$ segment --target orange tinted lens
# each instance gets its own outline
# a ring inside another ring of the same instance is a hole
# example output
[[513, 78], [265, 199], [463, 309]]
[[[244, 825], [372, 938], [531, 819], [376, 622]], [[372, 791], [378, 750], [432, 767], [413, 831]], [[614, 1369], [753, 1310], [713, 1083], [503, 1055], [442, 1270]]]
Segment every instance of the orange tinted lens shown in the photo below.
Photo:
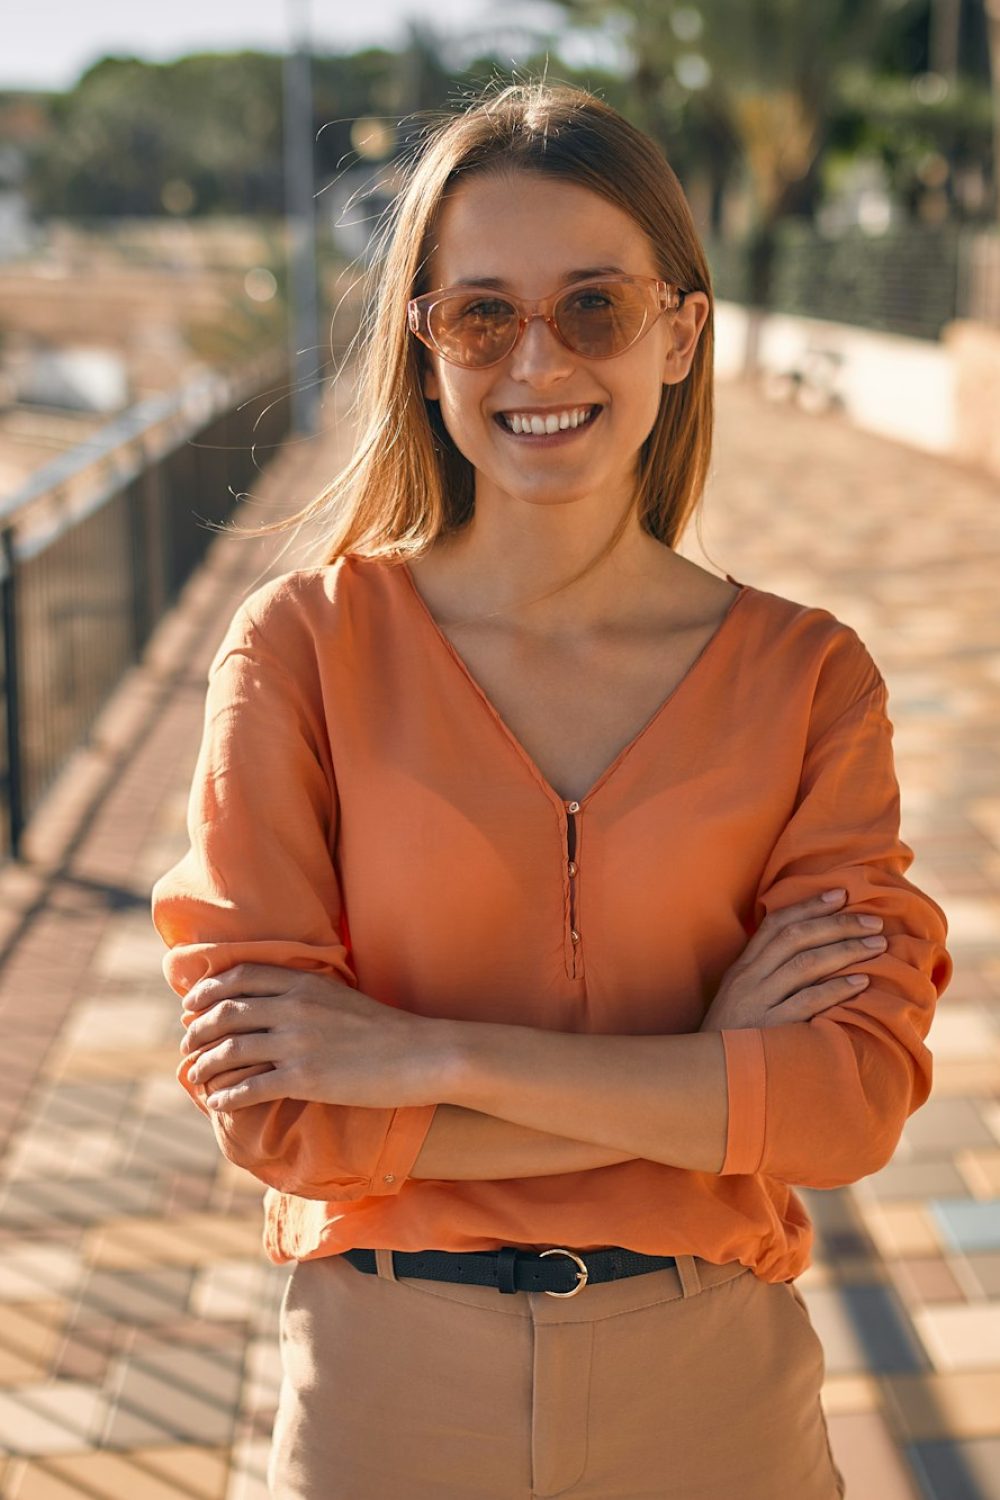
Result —
[[558, 328], [568, 344], [585, 357], [606, 358], [622, 352], [637, 339], [645, 326], [649, 315], [649, 305], [644, 288], [628, 282], [591, 283], [568, 291], [557, 302], [554, 315]]
[[491, 363], [500, 359], [513, 346], [518, 326], [518, 314], [513, 304], [501, 297], [487, 296], [482, 293], [460, 293], [444, 297], [432, 306], [429, 318], [429, 328], [436, 344], [445, 356], [469, 366]]

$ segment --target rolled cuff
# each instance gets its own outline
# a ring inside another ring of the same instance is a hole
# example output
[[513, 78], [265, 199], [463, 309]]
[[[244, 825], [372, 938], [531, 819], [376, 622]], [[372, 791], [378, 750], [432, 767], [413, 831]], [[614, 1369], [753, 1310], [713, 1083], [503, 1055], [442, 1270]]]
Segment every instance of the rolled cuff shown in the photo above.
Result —
[[718, 1175], [751, 1175], [759, 1171], [763, 1157], [765, 1133], [766, 1067], [762, 1031], [756, 1028], [722, 1030], [727, 1079], [728, 1119], [725, 1157]]
[[408, 1106], [395, 1110], [374, 1169], [369, 1191], [370, 1196], [390, 1195], [398, 1192], [410, 1174], [432, 1124], [437, 1104], [423, 1106]]

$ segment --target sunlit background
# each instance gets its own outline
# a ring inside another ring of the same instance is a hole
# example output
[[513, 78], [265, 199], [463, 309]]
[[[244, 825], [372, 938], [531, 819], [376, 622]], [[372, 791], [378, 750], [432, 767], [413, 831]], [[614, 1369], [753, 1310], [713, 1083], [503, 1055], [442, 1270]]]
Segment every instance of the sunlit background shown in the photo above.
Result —
[[0, 1493], [4, 1500], [266, 1500], [263, 1475], [274, 1408], [276, 1315], [283, 1277], [260, 1256], [260, 1183], [231, 1167], [174, 1079], [179, 1023], [148, 912], [150, 883], [185, 851], [185, 813], [210, 657], [242, 593], [298, 559], [219, 529], [284, 516], [307, 504], [351, 454], [351, 351], [373, 231], [420, 131], [485, 84], [547, 75], [593, 89], [658, 140], [683, 183], [708, 254], [715, 296], [717, 425], [704, 535], [683, 540], [690, 555], [755, 586], [829, 609], [859, 631], [889, 682], [905, 834], [919, 853], [911, 877], [946, 909], [957, 973], [934, 1025], [935, 1095], [908, 1123], [893, 1162], [851, 1189], [805, 1194], [818, 1233], [814, 1263], [801, 1281], [827, 1360], [823, 1400], [849, 1500], [1000, 1500], [1000, 192], [1000, 0], [312, 0], [172, 0], [172, 4], [26, 2], [0, 16], [0, 1030]]

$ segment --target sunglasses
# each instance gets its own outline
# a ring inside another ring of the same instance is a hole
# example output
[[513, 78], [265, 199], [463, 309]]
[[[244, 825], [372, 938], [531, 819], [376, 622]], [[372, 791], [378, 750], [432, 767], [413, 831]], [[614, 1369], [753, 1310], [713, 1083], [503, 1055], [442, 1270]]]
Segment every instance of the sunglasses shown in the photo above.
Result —
[[532, 303], [482, 286], [444, 289], [416, 297], [407, 303], [409, 329], [427, 346], [448, 362], [467, 368], [485, 368], [499, 363], [515, 349], [530, 319], [541, 316], [564, 346], [586, 359], [610, 359], [623, 353], [649, 332], [662, 313], [679, 310], [688, 291], [656, 278], [622, 275], [581, 283]]

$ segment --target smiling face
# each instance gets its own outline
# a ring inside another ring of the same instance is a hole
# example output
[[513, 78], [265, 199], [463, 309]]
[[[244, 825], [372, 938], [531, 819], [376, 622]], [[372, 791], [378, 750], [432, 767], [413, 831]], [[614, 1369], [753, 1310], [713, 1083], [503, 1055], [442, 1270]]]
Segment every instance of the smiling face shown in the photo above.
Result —
[[[541, 506], [591, 500], [603, 508], [624, 506], [633, 494], [639, 453], [656, 420], [663, 386], [685, 378], [708, 310], [708, 298], [698, 292], [687, 298], [681, 311], [662, 314], [642, 338], [622, 354], [609, 359], [591, 360], [567, 348], [540, 317], [529, 322], [514, 351], [497, 364], [481, 370], [461, 368], [422, 347], [424, 395], [439, 402], [442, 420], [453, 442], [475, 470], [476, 506], [505, 498]], [[580, 184], [520, 170], [472, 177], [453, 190], [442, 204], [428, 270], [431, 291], [494, 278], [511, 294], [529, 301], [546, 297], [597, 268], [643, 277], [662, 277], [646, 234], [626, 212]], [[554, 439], [510, 430], [513, 414], [553, 417], [596, 407], [596, 415], [581, 425], [564, 427]]]

